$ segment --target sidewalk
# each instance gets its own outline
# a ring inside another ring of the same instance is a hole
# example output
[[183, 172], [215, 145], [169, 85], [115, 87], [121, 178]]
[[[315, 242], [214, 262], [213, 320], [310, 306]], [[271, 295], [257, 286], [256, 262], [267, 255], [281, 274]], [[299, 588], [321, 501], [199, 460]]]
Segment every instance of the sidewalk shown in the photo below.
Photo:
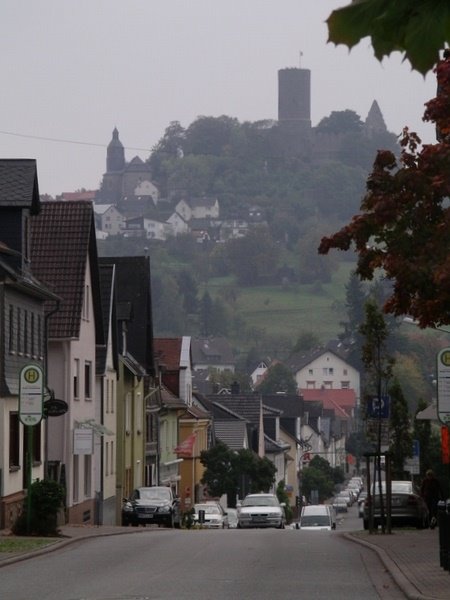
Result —
[[439, 546], [439, 530], [405, 530], [397, 529], [390, 535], [384, 535], [380, 533], [370, 535], [368, 532], [362, 531], [344, 534], [346, 538], [371, 548], [377, 553], [386, 568], [391, 574], [397, 584], [409, 600], [450, 600], [450, 572], [446, 571], [440, 567]]
[[[394, 531], [392, 535], [373, 534], [363, 531], [341, 534], [347, 539], [355, 543], [361, 544], [374, 550], [397, 584], [409, 600], [450, 600], [450, 573], [440, 567], [439, 551], [438, 530], [399, 530]], [[124, 534], [138, 534], [149, 530], [151, 528], [135, 528], [115, 526], [77, 526], [65, 525], [60, 528], [61, 537], [52, 539], [48, 546], [32, 552], [0, 553], [0, 567], [44, 553], [55, 551], [61, 547], [74, 542], [91, 537]], [[0, 532], [0, 537], [6, 534], [8, 532]]]

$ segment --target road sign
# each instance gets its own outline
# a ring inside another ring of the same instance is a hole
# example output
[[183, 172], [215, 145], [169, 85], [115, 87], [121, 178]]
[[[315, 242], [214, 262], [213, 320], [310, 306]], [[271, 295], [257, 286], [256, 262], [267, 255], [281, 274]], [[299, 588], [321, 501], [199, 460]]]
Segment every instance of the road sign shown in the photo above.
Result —
[[371, 418], [378, 418], [385, 419], [389, 418], [389, 396], [382, 396], [381, 398], [375, 397], [369, 399], [367, 407], [367, 416]]
[[44, 384], [43, 370], [39, 365], [33, 364], [28, 364], [21, 369], [19, 379], [19, 418], [23, 425], [30, 426], [37, 425], [41, 420], [43, 416], [43, 406]]
[[450, 348], [448, 347], [441, 350], [437, 355], [437, 411], [439, 420], [444, 424], [450, 424]]

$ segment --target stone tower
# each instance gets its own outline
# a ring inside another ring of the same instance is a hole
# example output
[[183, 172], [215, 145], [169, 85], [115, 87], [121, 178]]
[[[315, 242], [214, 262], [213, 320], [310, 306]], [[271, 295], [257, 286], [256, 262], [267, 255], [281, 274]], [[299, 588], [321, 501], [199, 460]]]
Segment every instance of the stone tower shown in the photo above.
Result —
[[369, 137], [373, 136], [375, 134], [383, 133], [387, 132], [387, 130], [382, 113], [376, 100], [374, 100], [365, 121], [365, 128], [366, 132]]
[[293, 68], [286, 68], [278, 71], [278, 120], [280, 125], [285, 125], [295, 128], [304, 132], [308, 132], [311, 128], [311, 98], [310, 85], [311, 73], [309, 69]]
[[278, 127], [280, 148], [283, 155], [306, 158], [310, 153], [311, 131], [311, 102], [310, 85], [311, 73], [309, 69], [295, 68], [286, 68], [278, 71]]

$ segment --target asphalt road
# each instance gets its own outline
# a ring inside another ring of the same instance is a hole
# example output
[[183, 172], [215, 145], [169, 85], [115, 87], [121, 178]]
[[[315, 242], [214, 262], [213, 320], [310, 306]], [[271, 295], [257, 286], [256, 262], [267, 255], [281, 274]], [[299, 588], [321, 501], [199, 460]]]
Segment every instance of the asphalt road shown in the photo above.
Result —
[[353, 510], [338, 526], [338, 532], [308, 532], [294, 529], [278, 530], [253, 530], [187, 531], [152, 529], [139, 534], [90, 539], [67, 546], [56, 552], [4, 567], [0, 574], [0, 600], [176, 600], [288, 600], [292, 599], [375, 600], [380, 598], [392, 600], [403, 598], [373, 554], [339, 535], [339, 530], [353, 528], [353, 521], [361, 528]]

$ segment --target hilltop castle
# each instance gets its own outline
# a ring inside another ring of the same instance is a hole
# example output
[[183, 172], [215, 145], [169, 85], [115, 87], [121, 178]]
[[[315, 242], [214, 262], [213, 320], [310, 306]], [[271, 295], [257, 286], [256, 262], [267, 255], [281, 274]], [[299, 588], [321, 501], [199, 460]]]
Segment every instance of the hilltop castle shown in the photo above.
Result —
[[[311, 162], [319, 162], [336, 158], [340, 151], [343, 137], [341, 133], [325, 133], [318, 128], [311, 125], [311, 73], [309, 69], [297, 68], [285, 68], [278, 71], [278, 120], [269, 132], [272, 140], [274, 156], [299, 158]], [[140, 212], [156, 204], [158, 200], [158, 191], [151, 179], [151, 171], [148, 164], [136, 156], [128, 163], [125, 159], [124, 147], [119, 138], [119, 131], [114, 127], [111, 140], [107, 148], [106, 167], [101, 186], [96, 195], [96, 201], [100, 203], [111, 203], [131, 210], [136, 209]], [[380, 108], [375, 99], [363, 125], [363, 135], [369, 138], [388, 133]]]

